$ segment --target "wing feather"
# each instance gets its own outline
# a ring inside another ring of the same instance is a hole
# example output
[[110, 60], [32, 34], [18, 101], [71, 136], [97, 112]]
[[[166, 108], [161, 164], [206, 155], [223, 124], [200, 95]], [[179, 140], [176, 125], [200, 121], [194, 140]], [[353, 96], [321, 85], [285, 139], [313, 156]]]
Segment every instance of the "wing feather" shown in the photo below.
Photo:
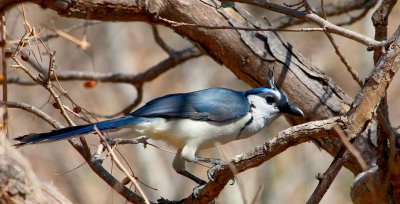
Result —
[[243, 93], [228, 89], [222, 88], [211, 88], [189, 93], [184, 93], [167, 95], [153, 100], [149, 102], [131, 114], [132, 116], [139, 117], [152, 117], [175, 118], [186, 118], [195, 120], [210, 121], [227, 121], [239, 118], [245, 115], [250, 109], [250, 105]]

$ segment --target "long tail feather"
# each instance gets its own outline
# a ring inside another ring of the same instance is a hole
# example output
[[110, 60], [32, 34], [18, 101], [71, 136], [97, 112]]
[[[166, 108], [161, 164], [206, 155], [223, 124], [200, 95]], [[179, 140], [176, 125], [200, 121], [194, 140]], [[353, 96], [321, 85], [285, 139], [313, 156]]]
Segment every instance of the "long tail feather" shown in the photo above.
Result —
[[20, 142], [14, 145], [18, 147], [29, 144], [51, 142], [59, 140], [69, 139], [85, 134], [90, 133], [94, 131], [95, 125], [99, 131], [111, 130], [126, 126], [132, 124], [136, 124], [144, 121], [146, 119], [142, 118], [134, 117], [130, 116], [126, 116], [121, 118], [109, 120], [91, 124], [75, 126], [68, 127], [61, 129], [54, 130], [50, 132], [37, 134], [35, 133], [21, 136], [13, 139]]

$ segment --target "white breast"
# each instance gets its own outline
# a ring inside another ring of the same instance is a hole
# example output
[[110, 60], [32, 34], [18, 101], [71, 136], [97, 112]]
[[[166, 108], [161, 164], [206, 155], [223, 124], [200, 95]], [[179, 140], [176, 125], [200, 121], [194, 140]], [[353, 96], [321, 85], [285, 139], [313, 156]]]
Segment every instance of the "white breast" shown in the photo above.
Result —
[[189, 119], [169, 119], [157, 118], [129, 127], [134, 131], [136, 136], [141, 135], [146, 135], [153, 139], [162, 140], [180, 149], [189, 143], [201, 149], [212, 147], [217, 142], [224, 144], [237, 139], [240, 133], [240, 139], [243, 135], [248, 137], [250, 132], [242, 128], [246, 126], [245, 125], [252, 117], [251, 112], [239, 119], [227, 122], [198, 121]]

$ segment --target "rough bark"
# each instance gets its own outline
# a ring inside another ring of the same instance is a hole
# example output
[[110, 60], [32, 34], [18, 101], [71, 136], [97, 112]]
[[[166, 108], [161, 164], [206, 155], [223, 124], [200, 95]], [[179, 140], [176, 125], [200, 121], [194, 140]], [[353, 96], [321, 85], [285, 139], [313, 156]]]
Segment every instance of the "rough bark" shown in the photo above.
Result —
[[56, 187], [37, 178], [29, 164], [21, 154], [13, 147], [7, 144], [0, 145], [0, 203], [8, 204], [31, 203], [53, 203], [68, 204], [72, 203], [59, 192]]

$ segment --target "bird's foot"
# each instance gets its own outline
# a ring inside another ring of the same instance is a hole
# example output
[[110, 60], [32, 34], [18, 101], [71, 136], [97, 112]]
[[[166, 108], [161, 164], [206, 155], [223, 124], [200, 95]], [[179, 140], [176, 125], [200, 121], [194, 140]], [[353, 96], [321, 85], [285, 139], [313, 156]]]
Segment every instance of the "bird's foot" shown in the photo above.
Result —
[[210, 158], [196, 157], [193, 161], [193, 162], [208, 163], [216, 165], [219, 165], [225, 163], [223, 160], [215, 158]]
[[216, 171], [220, 170], [221, 169], [223, 164], [225, 164], [225, 162], [221, 160], [220, 161], [220, 162], [216, 164], [207, 171], [207, 175], [209, 180], [211, 181], [215, 181], [215, 179], [213, 178]]
[[204, 185], [200, 185], [194, 188], [192, 193], [194, 198], [198, 198], [200, 191], [206, 186]]

